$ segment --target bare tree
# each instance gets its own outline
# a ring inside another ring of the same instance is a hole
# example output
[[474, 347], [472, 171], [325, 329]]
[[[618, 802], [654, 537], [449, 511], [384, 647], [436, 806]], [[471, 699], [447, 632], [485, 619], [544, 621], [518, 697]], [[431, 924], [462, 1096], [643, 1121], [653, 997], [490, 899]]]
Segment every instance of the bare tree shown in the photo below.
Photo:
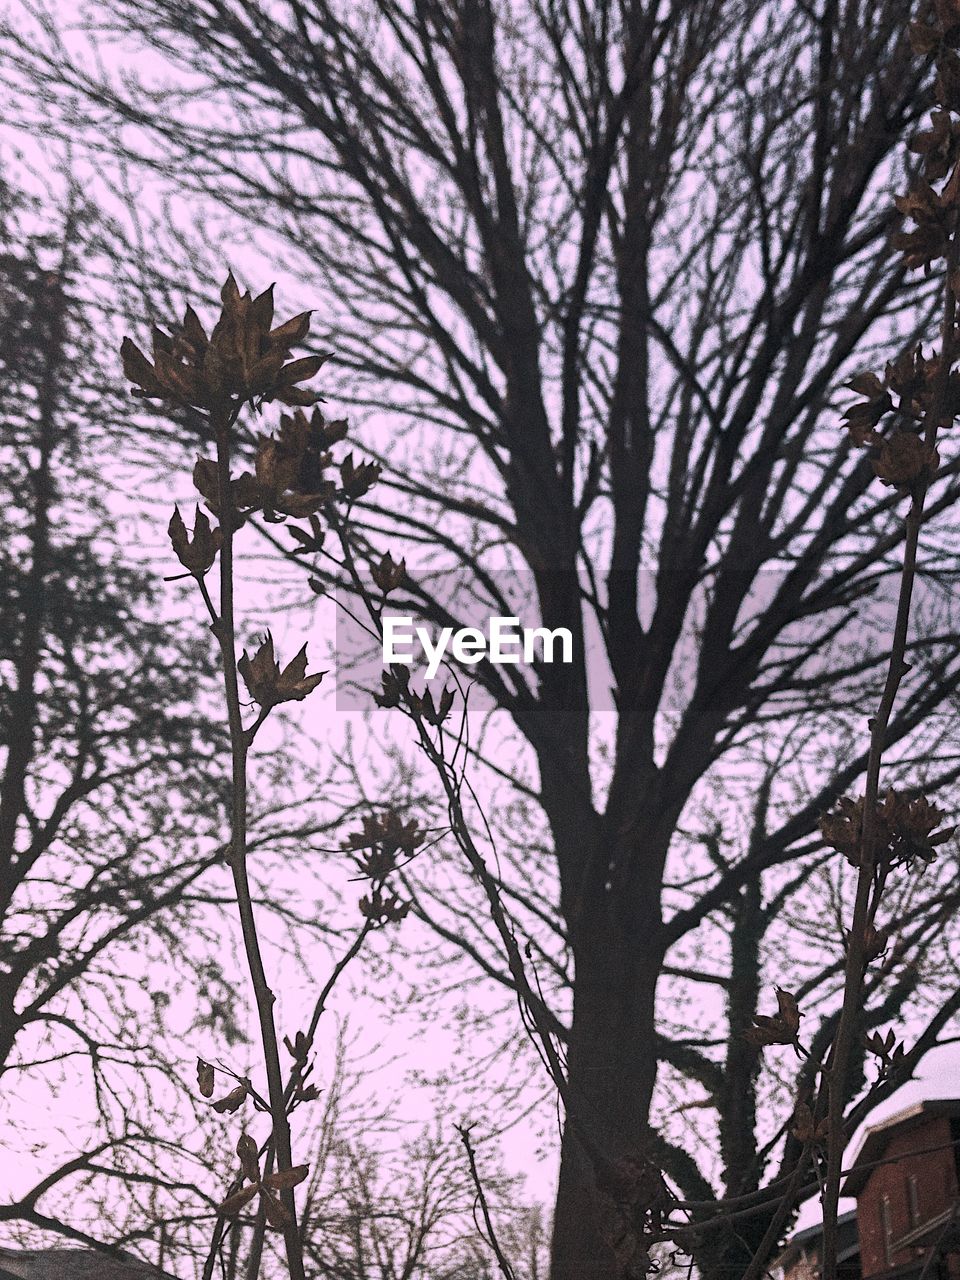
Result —
[[[529, 574], [542, 624], [573, 633], [575, 662], [541, 667], [535, 681], [482, 663], [473, 674], [536, 765], [510, 803], [530, 816], [526, 828], [501, 818], [502, 893], [524, 930], [538, 937], [571, 1090], [628, 1176], [632, 1161], [654, 1159], [699, 1227], [690, 1241], [703, 1276], [740, 1274], [764, 1235], [803, 1146], [785, 1130], [834, 1032], [844, 959], [838, 927], [841, 875], [817, 832], [818, 815], [862, 776], [868, 758], [859, 723], [883, 676], [884, 576], [904, 536], [894, 505], [838, 431], [839, 389], [851, 375], [926, 338], [934, 301], [888, 247], [900, 166], [893, 150], [924, 105], [928, 69], [909, 52], [905, 1], [767, 4], [754, 0], [492, 4], [492, 0], [285, 0], [273, 5], [222, 0], [104, 0], [88, 32], [102, 49], [123, 29], [124, 74], [86, 72], [41, 9], [7, 36], [9, 74], [46, 87], [47, 126], [149, 168], [181, 195], [210, 200], [285, 248], [297, 275], [327, 299], [319, 327], [343, 373], [342, 399], [376, 414], [365, 437], [384, 465], [384, 481], [365, 503], [368, 537], [441, 550], [484, 600], [499, 603], [491, 565]], [[869, 979], [862, 1019], [868, 1030], [914, 1011], [922, 1018], [910, 1052], [879, 1090], [863, 1093], [864, 1052], [855, 1049], [845, 1087], [847, 1130], [943, 1036], [960, 1005], [960, 988], [944, 947], [958, 905], [950, 867], [890, 903], [890, 957]], [[926, 611], [886, 742], [889, 759], [941, 790], [958, 772], [944, 729], [951, 724], [959, 669], [949, 588], [957, 551], [944, 515], [958, 497], [958, 462], [948, 458], [931, 488], [921, 535]], [[599, 1187], [573, 1127], [565, 1129], [553, 1238], [553, 1280], [615, 1277], [623, 1186]], [[764, 1004], [763, 985], [786, 953], [810, 1021], [809, 1060], [765, 1067], [743, 1034]], [[426, 867], [409, 873], [419, 912], [509, 991], [517, 982], [467, 890], [453, 903]], [[586, 656], [595, 627], [616, 713], [608, 734], [595, 721], [597, 682]], [[410, 595], [422, 618], [447, 621], [448, 606], [421, 582]], [[161, 83], [137, 56], [160, 59], [182, 83]], [[718, 1193], [737, 1207], [717, 1219]], [[702, 1151], [708, 1123], [717, 1158]], [[757, 1113], [777, 1103], [777, 1125]]]
[[[460, 1152], [451, 1144], [439, 1109], [435, 1121], [411, 1139], [384, 1106], [377, 1107], [362, 1095], [360, 1074], [338, 1054], [337, 1067], [325, 1092], [323, 1114], [311, 1147], [311, 1179], [306, 1192], [304, 1214], [305, 1249], [318, 1277], [348, 1280], [409, 1280], [422, 1274], [433, 1280], [479, 1280], [496, 1275], [490, 1251], [465, 1211], [475, 1196]], [[512, 1254], [526, 1264], [525, 1280], [537, 1280], [538, 1255], [544, 1243], [535, 1212], [523, 1205], [517, 1184], [495, 1168], [485, 1170], [484, 1183], [494, 1201], [501, 1226], [507, 1233]]]
[[[156, 593], [143, 573], [123, 561], [100, 470], [118, 390], [100, 386], [96, 335], [82, 300], [83, 257], [92, 251], [91, 215], [74, 192], [62, 223], [51, 210], [32, 210], [6, 191], [0, 288], [3, 338], [0, 350], [0, 410], [3, 420], [0, 585], [0, 1064], [16, 1143], [28, 1146], [35, 1120], [62, 1090], [90, 1119], [92, 1132], [77, 1131], [71, 1156], [17, 1196], [7, 1184], [0, 1218], [110, 1246], [109, 1233], [84, 1228], [67, 1201], [83, 1177], [129, 1190], [139, 1178], [164, 1186], [146, 1099], [172, 1069], [161, 1052], [150, 1054], [145, 1045], [164, 1038], [174, 968], [196, 965], [207, 977], [196, 1011], [235, 1040], [241, 1034], [231, 1014], [231, 985], [218, 963], [213, 915], [196, 910], [211, 890], [211, 871], [221, 859], [213, 823], [225, 800], [223, 781], [208, 766], [219, 735], [198, 707], [205, 678], [201, 637], [184, 633], [173, 642], [154, 617]], [[42, 219], [57, 223], [49, 233], [21, 229]], [[193, 949], [188, 959], [186, 912], [193, 918]]]

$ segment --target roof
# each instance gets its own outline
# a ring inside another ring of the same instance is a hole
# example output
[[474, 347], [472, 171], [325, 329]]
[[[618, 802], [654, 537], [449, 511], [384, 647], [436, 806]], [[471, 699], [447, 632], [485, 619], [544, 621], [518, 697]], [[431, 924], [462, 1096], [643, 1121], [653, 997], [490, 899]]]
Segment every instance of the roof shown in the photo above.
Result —
[[0, 1280], [116, 1280], [173, 1280], [156, 1267], [133, 1259], [121, 1260], [105, 1253], [86, 1249], [54, 1249], [20, 1250], [0, 1247]]
[[941, 1098], [920, 1101], [892, 1115], [887, 1119], [866, 1129], [842, 1187], [841, 1194], [845, 1196], [856, 1196], [862, 1191], [875, 1164], [881, 1161], [888, 1143], [895, 1132], [905, 1132], [922, 1125], [925, 1121], [939, 1116], [960, 1117], [960, 1098], [945, 1099]]
[[[801, 1253], [805, 1247], [816, 1247], [822, 1237], [823, 1229], [822, 1223], [816, 1223], [790, 1236], [777, 1261], [780, 1266], [787, 1266], [797, 1254]], [[842, 1247], [838, 1255], [838, 1261], [843, 1261], [859, 1252], [859, 1238], [854, 1234], [852, 1246]], [[854, 1232], [857, 1214], [855, 1209], [846, 1212], [838, 1217], [838, 1227], [842, 1229], [848, 1224], [854, 1224]]]

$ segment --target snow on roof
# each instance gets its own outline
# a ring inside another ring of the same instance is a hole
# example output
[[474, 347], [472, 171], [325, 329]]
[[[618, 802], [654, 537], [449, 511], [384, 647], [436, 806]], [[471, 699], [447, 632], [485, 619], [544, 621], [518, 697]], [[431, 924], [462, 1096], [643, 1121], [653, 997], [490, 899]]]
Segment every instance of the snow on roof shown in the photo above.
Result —
[[904, 1131], [917, 1126], [925, 1120], [938, 1116], [960, 1116], [960, 1098], [933, 1098], [918, 1101], [865, 1130], [843, 1185], [842, 1194], [846, 1196], [856, 1196], [863, 1188], [875, 1162], [881, 1159], [894, 1130]]

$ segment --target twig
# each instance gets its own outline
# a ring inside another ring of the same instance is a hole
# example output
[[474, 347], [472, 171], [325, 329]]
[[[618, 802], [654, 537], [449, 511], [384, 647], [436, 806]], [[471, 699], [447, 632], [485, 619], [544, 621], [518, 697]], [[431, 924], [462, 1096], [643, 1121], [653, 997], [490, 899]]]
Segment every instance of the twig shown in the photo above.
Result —
[[478, 1205], [482, 1213], [486, 1231], [481, 1233], [496, 1257], [500, 1271], [506, 1280], [517, 1280], [516, 1275], [501, 1246], [497, 1237], [485, 1192], [478, 1171], [474, 1149], [470, 1139], [470, 1125], [456, 1125], [457, 1129], [466, 1153], [472, 1182], [476, 1191], [475, 1210]]

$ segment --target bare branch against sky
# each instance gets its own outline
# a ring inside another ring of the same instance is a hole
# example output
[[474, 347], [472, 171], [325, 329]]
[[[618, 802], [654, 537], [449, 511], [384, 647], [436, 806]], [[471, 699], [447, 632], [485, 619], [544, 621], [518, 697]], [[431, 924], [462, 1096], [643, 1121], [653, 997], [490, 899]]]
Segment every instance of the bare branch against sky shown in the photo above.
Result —
[[[932, 348], [951, 338], [934, 205], [893, 203], [923, 172], [939, 192], [957, 160], [950, 77], [957, 25], [952, 0], [914, 7], [903, 0], [701, 0], [102, 0], [68, 14], [23, 0], [5, 18], [2, 75], [23, 127], [85, 175], [128, 239], [116, 265], [128, 332], [196, 305], [201, 334], [228, 262], [262, 307], [271, 278], [313, 315], [305, 359], [321, 354], [326, 419], [236, 420], [231, 456], [252, 567], [240, 600], [256, 616], [283, 603], [300, 633], [331, 592], [355, 623], [337, 622], [336, 680], [360, 683], [369, 715], [348, 734], [330, 701], [308, 719], [333, 787], [312, 796], [274, 777], [282, 805], [308, 825], [415, 818], [432, 839], [390, 870], [393, 900], [412, 909], [365, 962], [371, 999], [400, 1027], [408, 1004], [441, 1026], [460, 1026], [471, 1053], [434, 1067], [456, 1078], [464, 1110], [492, 1083], [511, 1116], [559, 1093], [566, 1122], [559, 1143], [550, 1280], [620, 1280], [679, 1249], [706, 1280], [762, 1273], [812, 1176], [820, 1077], [847, 996], [830, 1111], [832, 1199], [843, 1140], [953, 1032], [958, 1008], [956, 842], [944, 840], [931, 863], [883, 883], [882, 946], [867, 962], [844, 943], [859, 864], [818, 824], [840, 798], [886, 791], [955, 813], [960, 622], [954, 597], [960, 462], [949, 436], [889, 444], [868, 434], [889, 408], [914, 419]], [[374, 648], [388, 612], [451, 635], [500, 614], [571, 637], [570, 661], [472, 662], [462, 646], [426, 702], [421, 671], [388, 670], [375, 709], [352, 624]], [[155, 343], [153, 365], [127, 369], [146, 394], [176, 401], [169, 425], [139, 405], [117, 454], [182, 471], [184, 442], [209, 450], [208, 405], [176, 378], [208, 376], [191, 312]], [[872, 753], [868, 729], [888, 668], [901, 559], [918, 570], [897, 693]], [[282, 503], [321, 492], [328, 429], [346, 415], [357, 447], [331, 506], [293, 512]], [[537, 1264], [501, 1232], [480, 1185], [478, 1227], [496, 1241], [482, 1265], [534, 1276]], [[877, 1079], [864, 1038], [895, 1027], [907, 1049]], [[296, 484], [269, 487], [265, 474], [304, 431]], [[212, 515], [230, 469], [197, 480]], [[329, 898], [323, 921], [347, 937], [340, 899]], [[246, 505], [236, 476], [249, 467], [261, 488]], [[905, 146], [938, 102], [928, 143]], [[362, 1275], [393, 1275], [376, 1250]], [[925, 499], [903, 520], [921, 471]], [[921, 227], [894, 244], [910, 212]], [[287, 1030], [309, 1018], [286, 1005]]]

